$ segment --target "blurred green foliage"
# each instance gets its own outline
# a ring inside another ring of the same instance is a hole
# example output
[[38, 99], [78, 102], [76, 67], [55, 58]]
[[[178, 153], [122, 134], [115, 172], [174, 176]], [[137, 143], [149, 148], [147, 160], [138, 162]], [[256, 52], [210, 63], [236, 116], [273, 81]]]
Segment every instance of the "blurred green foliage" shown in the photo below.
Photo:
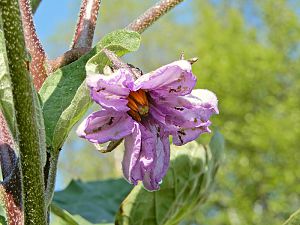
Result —
[[[219, 99], [220, 115], [213, 117], [213, 124], [219, 128], [226, 140], [226, 158], [217, 175], [215, 190], [205, 205], [187, 219], [183, 224], [220, 225], [273, 225], [282, 224], [300, 205], [300, 154], [298, 143], [300, 136], [300, 22], [299, 14], [300, 6], [299, 1], [269, 0], [246, 0], [188, 1], [164, 17], [143, 34], [142, 45], [139, 51], [130, 55], [126, 60], [147, 72], [159, 66], [177, 59], [183, 50], [187, 57], [199, 56], [199, 62], [194, 65], [194, 72], [199, 78], [196, 86], [214, 91]], [[64, 178], [73, 177], [90, 180], [120, 175], [120, 164], [115, 162], [112, 155], [102, 156], [95, 152], [92, 145], [79, 141], [73, 134], [64, 148], [61, 164], [61, 174]], [[123, 27], [154, 2], [133, 0], [121, 1], [102, 1], [96, 40], [109, 31]], [[56, 36], [54, 43], [71, 40], [64, 37]], [[116, 158], [121, 159], [121, 152], [119, 148], [113, 153]], [[210, 135], [205, 135], [201, 141], [206, 142]], [[66, 28], [70, 24], [62, 24], [61, 30]]]

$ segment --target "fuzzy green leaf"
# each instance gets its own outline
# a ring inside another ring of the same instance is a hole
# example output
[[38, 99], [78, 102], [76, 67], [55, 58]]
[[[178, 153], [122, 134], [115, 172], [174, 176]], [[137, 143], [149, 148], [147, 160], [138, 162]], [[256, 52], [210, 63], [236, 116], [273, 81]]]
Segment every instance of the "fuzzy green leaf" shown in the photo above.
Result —
[[[223, 145], [213, 143], [208, 147], [200, 145], [195, 142], [192, 142], [183, 147], [178, 147], [172, 146], [170, 167], [168, 172], [162, 183], [160, 190], [155, 192], [148, 192], [140, 184], [134, 188], [121, 205], [120, 210], [116, 218], [116, 224], [128, 225], [131, 224], [140, 225], [144, 224], [151, 225], [170, 225], [177, 224], [186, 216], [194, 210], [207, 199], [212, 186], [215, 174], [222, 159]], [[222, 143], [222, 136], [213, 138], [212, 142], [217, 142]]]
[[283, 225], [300, 225], [300, 210], [299, 208], [296, 212], [291, 215], [287, 221], [285, 221]]
[[140, 35], [135, 32], [122, 30], [111, 33], [104, 37], [90, 52], [71, 64], [59, 69], [49, 76], [46, 80], [41, 89], [40, 94], [43, 105], [44, 120], [46, 129], [47, 144], [53, 147], [53, 149], [58, 150], [62, 145], [70, 130], [74, 125], [87, 110], [90, 104], [89, 96], [89, 92], [84, 84], [86, 73], [85, 67], [88, 61], [92, 57], [103, 66], [109, 61], [101, 51], [103, 48], [107, 48], [113, 51], [120, 56], [132, 51], [136, 51], [138, 49], [140, 42]]
[[133, 186], [129, 184], [123, 179], [118, 179], [116, 180], [111, 180], [91, 182], [72, 181], [65, 190], [56, 192], [54, 196], [53, 203], [63, 209], [68, 211], [71, 215], [78, 215], [80, 216], [92, 224], [105, 223], [110, 223], [114, 221], [115, 215], [119, 208], [120, 204], [130, 191]]

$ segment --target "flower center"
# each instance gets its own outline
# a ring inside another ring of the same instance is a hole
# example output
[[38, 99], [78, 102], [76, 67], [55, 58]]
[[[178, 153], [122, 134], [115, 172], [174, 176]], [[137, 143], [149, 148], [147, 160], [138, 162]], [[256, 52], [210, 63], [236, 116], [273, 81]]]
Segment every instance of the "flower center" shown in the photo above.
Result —
[[147, 97], [146, 92], [142, 90], [139, 90], [134, 92], [132, 91], [130, 92], [128, 98], [128, 102], [127, 106], [131, 109], [128, 112], [129, 115], [134, 119], [137, 121], [141, 121], [142, 117], [144, 117], [148, 115], [149, 110], [149, 106]]

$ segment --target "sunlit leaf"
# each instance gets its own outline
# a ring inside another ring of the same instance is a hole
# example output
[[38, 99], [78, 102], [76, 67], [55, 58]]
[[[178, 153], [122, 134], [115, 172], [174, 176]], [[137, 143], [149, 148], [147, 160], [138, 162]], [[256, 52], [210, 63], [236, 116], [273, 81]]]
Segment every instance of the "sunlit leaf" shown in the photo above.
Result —
[[3, 206], [0, 206], [0, 225], [7, 225], [7, 223], [6, 214], [4, 209]]
[[83, 218], [89, 222], [93, 224], [104, 223], [110, 223], [114, 221], [115, 215], [119, 208], [120, 204], [130, 191], [133, 186], [129, 184], [123, 179], [118, 179], [116, 180], [111, 180], [90, 182], [72, 181], [65, 190], [61, 191], [55, 193], [53, 203], [63, 209], [68, 211], [71, 215], [79, 215]]
[[92, 57], [104, 67], [108, 60], [101, 51], [104, 47], [113, 51], [120, 56], [128, 52], [134, 51], [138, 49], [140, 42], [140, 35], [135, 32], [122, 30], [120, 31], [112, 32], [106, 36], [95, 46], [91, 52], [72, 63], [59, 69], [49, 76], [46, 80], [41, 89], [40, 94], [43, 105], [44, 120], [46, 129], [47, 144], [58, 150], [62, 145], [70, 130], [73, 126], [87, 110], [90, 104], [89, 93], [84, 83], [86, 75], [85, 66], [88, 60]]
[[68, 212], [65, 210], [60, 208], [54, 204], [52, 204], [51, 207], [51, 211], [53, 214], [52, 219], [50, 223], [52, 225], [114, 225], [111, 223], [91, 223], [80, 216], [78, 215], [72, 215]]
[[222, 159], [222, 154], [224, 147], [222, 137], [219, 133], [218, 136], [214, 137], [210, 146], [203, 146], [196, 143], [192, 142], [182, 147], [178, 147], [172, 146], [171, 161], [170, 167], [168, 172], [162, 183], [160, 190], [155, 192], [149, 192], [144, 189], [141, 184], [135, 187], [122, 203], [116, 219], [117, 224], [127, 225], [131, 224], [140, 225], [144, 224], [151, 225], [166, 225], [177, 224], [200, 205], [204, 203], [208, 196], [211, 190], [215, 174]]

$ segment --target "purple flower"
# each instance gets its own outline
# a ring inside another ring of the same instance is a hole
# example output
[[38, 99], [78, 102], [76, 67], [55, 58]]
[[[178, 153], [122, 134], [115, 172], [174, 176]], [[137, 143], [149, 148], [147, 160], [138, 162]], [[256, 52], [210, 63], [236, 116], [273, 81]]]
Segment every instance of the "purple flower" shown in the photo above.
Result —
[[122, 165], [124, 175], [127, 180], [135, 185], [141, 180], [147, 190], [157, 190], [169, 166], [170, 154], [169, 134], [173, 136], [173, 143], [176, 145], [182, 145], [197, 138], [201, 134], [205, 132], [210, 132], [208, 126], [212, 123], [209, 121], [210, 115], [219, 113], [218, 112], [216, 95], [207, 90], [199, 89], [193, 90], [196, 82], [196, 78], [191, 71], [191, 65], [188, 61], [180, 60], [164, 66], [154, 71], [144, 75], [135, 80], [129, 69], [119, 69], [109, 76], [98, 74], [88, 74], [87, 83], [91, 92], [91, 96], [94, 101], [102, 106], [101, 110], [93, 113], [86, 118], [78, 128], [77, 133], [80, 137], [84, 138], [94, 143], [104, 143], [113, 140], [125, 139], [125, 150]]

